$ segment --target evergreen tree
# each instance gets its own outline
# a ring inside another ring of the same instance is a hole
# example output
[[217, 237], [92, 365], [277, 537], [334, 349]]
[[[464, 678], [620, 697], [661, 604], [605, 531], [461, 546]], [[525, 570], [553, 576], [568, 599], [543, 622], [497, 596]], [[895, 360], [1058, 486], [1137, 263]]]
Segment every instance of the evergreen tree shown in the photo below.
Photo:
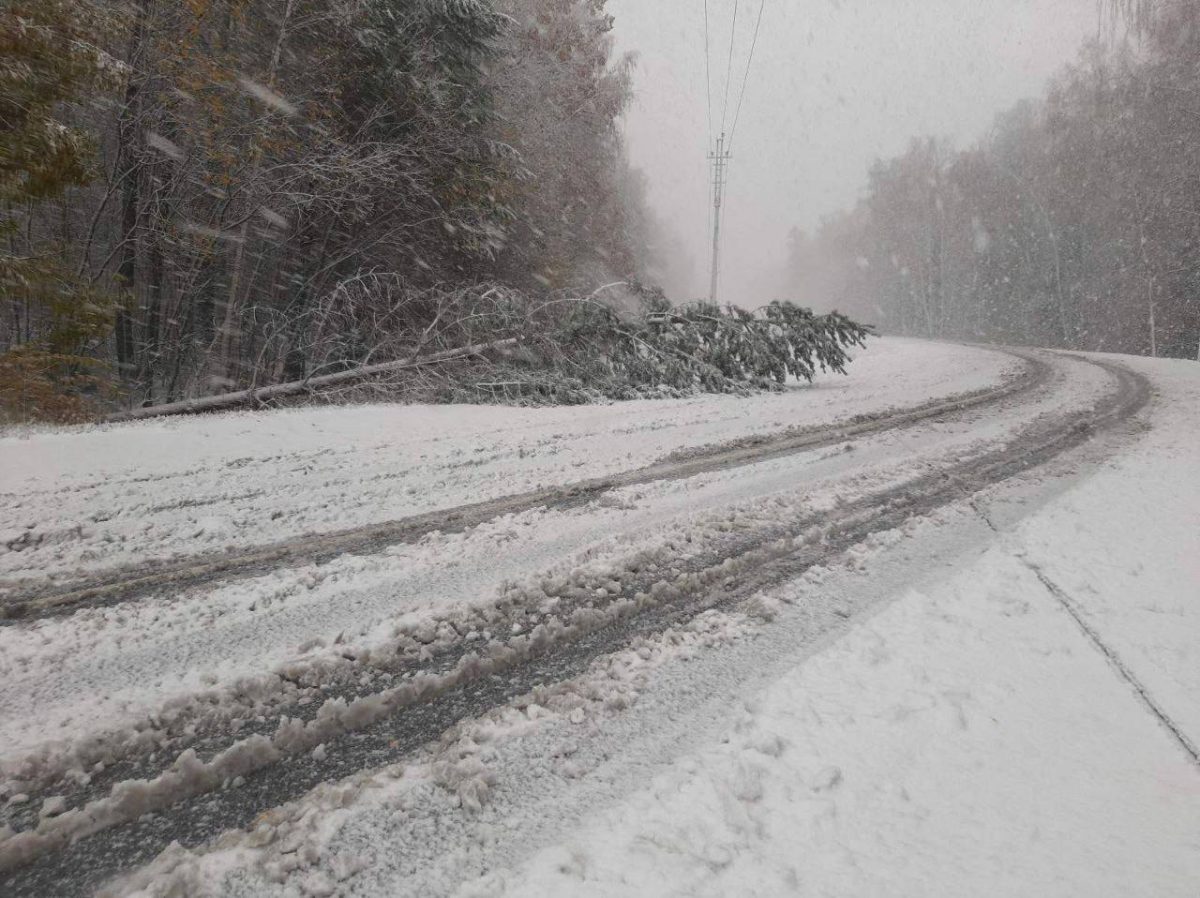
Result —
[[110, 16], [86, 0], [19, 0], [0, 9], [0, 159], [0, 293], [5, 298], [12, 324], [0, 363], [0, 406], [10, 414], [69, 418], [81, 413], [79, 389], [95, 382], [84, 374], [96, 361], [89, 355], [110, 325], [112, 303], [66, 265], [60, 248], [49, 244], [22, 252], [16, 239], [22, 218], [38, 205], [61, 199], [69, 189], [86, 185], [94, 175], [94, 143], [85, 132], [62, 122], [60, 112], [94, 92], [114, 83], [120, 72], [117, 63], [94, 42], [112, 26]]

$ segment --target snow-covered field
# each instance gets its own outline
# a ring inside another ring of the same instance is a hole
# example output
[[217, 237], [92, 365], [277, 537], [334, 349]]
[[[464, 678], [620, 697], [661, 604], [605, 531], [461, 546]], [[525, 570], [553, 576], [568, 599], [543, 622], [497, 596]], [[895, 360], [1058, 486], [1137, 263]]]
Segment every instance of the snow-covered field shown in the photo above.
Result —
[[[414, 757], [326, 784], [204, 851], [170, 850], [111, 895], [862, 895], [1189, 895], [1200, 876], [1200, 447], [1200, 364], [1123, 358], [1157, 390], [1142, 430], [1106, 434], [1046, 466], [868, 539], [835, 563], [597, 659], [586, 672], [462, 724]], [[416, 543], [0, 629], [0, 762], [12, 765], [95, 734], [151, 725], [164, 703], [202, 700], [213, 715], [269, 671], [341, 671], [425, 628], [435, 648], [447, 626], [522, 590], [546, 597], [549, 582], [617, 582], [659, 557], [665, 568], [700, 556], [731, 534], [821, 512], [1012, 440], [1020, 429], [1088, 405], [1112, 386], [1104, 370], [1060, 356], [1053, 385], [1020, 401], [738, 468], [618, 490], [584, 506], [512, 514], [459, 534], [433, 533]], [[59, 575], [369, 523], [641, 466], [682, 448], [833, 421], [989, 387], [1017, 371], [1016, 359], [981, 349], [883, 339], [856, 361], [849, 376], [779, 395], [541, 410], [364, 407], [246, 414], [101, 429], [18, 435], [0, 440], [9, 543], [1, 577]]]

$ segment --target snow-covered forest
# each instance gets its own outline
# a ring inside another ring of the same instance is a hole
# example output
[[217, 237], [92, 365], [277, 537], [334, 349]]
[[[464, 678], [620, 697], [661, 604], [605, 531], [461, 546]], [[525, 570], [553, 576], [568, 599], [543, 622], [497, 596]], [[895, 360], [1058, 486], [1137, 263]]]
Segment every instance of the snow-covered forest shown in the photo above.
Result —
[[4, 117], [14, 151], [5, 162], [2, 349], [39, 346], [43, 353], [9, 356], [1, 377], [28, 379], [67, 355], [112, 364], [123, 383], [151, 401], [302, 376], [395, 351], [394, 342], [412, 344], [412, 327], [429, 328], [444, 310], [426, 287], [500, 281], [515, 286], [566, 287], [645, 277], [653, 261], [653, 229], [636, 175], [626, 165], [614, 124], [629, 96], [629, 61], [610, 54], [611, 20], [597, 2], [443, 0], [344, 2], [337, 0], [199, 0], [183, 3], [109, 4], [80, 0], [36, 0], [5, 5], [2, 22]]
[[989, 136], [961, 152], [934, 137], [915, 139], [905, 154], [876, 164], [861, 202], [848, 212], [828, 218], [816, 234], [792, 232], [787, 280], [796, 296], [818, 307], [837, 307], [894, 333], [1196, 359], [1200, 347], [1200, 213], [1200, 6], [1192, 2], [1116, 4], [1120, 16], [1057, 78], [1043, 98], [1026, 101], [999, 115]]
[[[844, 348], [866, 332], [842, 318], [815, 318], [782, 306], [757, 317], [714, 306], [664, 318], [667, 303], [653, 285], [664, 233], [647, 207], [643, 180], [627, 161], [617, 123], [631, 96], [631, 57], [614, 53], [605, 0], [285, 0], [201, 0], [179, 4], [107, 4], [84, 0], [22, 0], [0, 13], [2, 50], [14, 63], [0, 72], [5, 124], [4, 249], [0, 251], [0, 404], [10, 417], [72, 420], [120, 407], [153, 406], [232, 392], [265, 399], [272, 384], [326, 384], [330, 374], [388, 363], [403, 364], [402, 395], [441, 400], [567, 400], [638, 395], [640, 389], [712, 389], [808, 374], [814, 360], [840, 370]], [[461, 365], [487, 352], [489, 364], [461, 377]], [[626, 328], [617, 313], [641, 319]], [[459, 377], [442, 377], [452, 359]]]
[[638, 176], [627, 164], [615, 124], [630, 96], [630, 60], [611, 53], [612, 20], [596, 0], [446, 0], [339, 2], [335, 0], [214, 0], [161, 4], [110, 4], [79, 0], [8, 3], [0, 16], [4, 134], [4, 247], [0, 254], [0, 390], [16, 401], [70, 413], [71, 396], [114, 386], [146, 403], [270, 383], [502, 336], [525, 312], [488, 289], [495, 284], [547, 293], [652, 278], [657, 237]]

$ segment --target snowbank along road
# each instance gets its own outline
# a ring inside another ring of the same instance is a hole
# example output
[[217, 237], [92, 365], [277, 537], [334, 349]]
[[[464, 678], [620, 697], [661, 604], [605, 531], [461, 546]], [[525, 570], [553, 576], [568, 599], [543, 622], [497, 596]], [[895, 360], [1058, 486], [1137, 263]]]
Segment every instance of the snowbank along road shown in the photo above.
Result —
[[[779, 854], [780, 826], [815, 852], [836, 825], [808, 812], [851, 792], [868, 832], [917, 840], [934, 873], [939, 828], [897, 825], [904, 813], [962, 830], [959, 809], [887, 806], [841, 765], [805, 766], [827, 746], [825, 724], [796, 713], [804, 677], [849, 651], [838, 715], [896, 716], [861, 674], [863, 633], [938, 632], [933, 658], [955, 646], [950, 599], [935, 590], [871, 614], [932, 576], [1033, 526], [1147, 442], [1184, 471], [1189, 443], [1164, 424], [1200, 392], [1200, 377], [1165, 364], [1148, 373], [1119, 360], [881, 340], [855, 362], [851, 377], [777, 395], [545, 410], [398, 408], [304, 410], [17, 435], [0, 440], [6, 519], [0, 523], [0, 747], [0, 883], [5, 894], [471, 894], [536, 889], [623, 894], [671, 890], [674, 851], [694, 857], [730, 890], [818, 894], [874, 869], [887, 882], [898, 856], [841, 840], [829, 857], [789, 872]], [[1139, 734], [1111, 800], [1147, 802], [1148, 781], [1173, 794], [1157, 816], [1165, 829], [1200, 820], [1194, 679], [1196, 611], [1174, 600], [1198, 574], [1161, 539], [1150, 626], [1128, 611], [1116, 637], [1085, 603], [1104, 591], [1056, 568], [1063, 556], [1106, 552], [1085, 539], [1048, 558], [1032, 537], [981, 576], [1005, 596], [1043, 593], [1081, 664], [1107, 665], [1116, 685], [1098, 697], [1091, 668], [1079, 680]], [[950, 678], [935, 692], [966, 725], [982, 669], [960, 654], [909, 684]], [[1195, 844], [1174, 836], [1156, 843], [1157, 894], [1170, 894], [1200, 868]], [[596, 853], [558, 844], [564, 829], [616, 832]], [[987, 650], [999, 645], [986, 603], [964, 618]], [[636, 790], [671, 781], [677, 798], [642, 808]], [[804, 800], [767, 801], [772, 776], [791, 789], [804, 777]], [[760, 735], [732, 754], [729, 733], [769, 725], [788, 734]], [[1021, 712], [1024, 680], [986, 686]], [[1111, 478], [1134, 505], [1145, 470]], [[1176, 541], [1195, 533], [1195, 502], [1171, 530]], [[658, 865], [630, 878], [629, 856], [649, 851]], [[842, 731], [837, 751], [861, 760], [866, 748]], [[1024, 886], [1076, 880], [1049, 866]], [[1101, 836], [1134, 852], [1140, 843], [1118, 827]], [[1197, 464], [1169, 499], [1183, 509]], [[1020, 655], [1037, 629], [1006, 632]], [[1070, 663], [1052, 675], [1075, 684]], [[1017, 812], [989, 805], [977, 817]], [[727, 713], [743, 703], [751, 723]]]

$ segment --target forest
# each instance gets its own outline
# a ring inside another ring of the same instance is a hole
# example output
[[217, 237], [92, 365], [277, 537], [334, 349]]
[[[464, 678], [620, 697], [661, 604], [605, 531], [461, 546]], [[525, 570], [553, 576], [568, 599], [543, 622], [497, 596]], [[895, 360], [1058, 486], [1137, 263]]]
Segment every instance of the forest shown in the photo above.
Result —
[[[670, 391], [754, 388], [805, 375], [815, 362], [841, 370], [845, 347], [867, 333], [850, 321], [778, 305], [754, 315], [715, 306], [673, 312], [655, 283], [663, 232], [646, 206], [643, 179], [627, 162], [618, 122], [631, 96], [632, 58], [613, 53], [613, 21], [602, 0], [186, 0], [182, 2], [101, 3], [90, 0], [15, 0], [0, 13], [0, 416], [77, 420], [120, 410], [220, 408], [323, 388], [324, 399], [348, 390], [439, 401], [584, 401]], [[346, 378], [360, 370], [396, 375]]]
[[651, 227], [636, 175], [626, 165], [614, 124], [629, 96], [629, 60], [611, 58], [609, 18], [598, 0], [416, 0], [189, 0], [167, 3], [115, 4], [76, 0], [21, 0], [0, 12], [4, 219], [0, 277], [4, 310], [0, 331], [0, 388], [61, 405], [66, 380], [112, 384], [143, 404], [302, 377], [495, 333], [471, 319], [487, 289], [443, 291], [434, 287], [492, 283], [557, 289], [645, 277], [653, 257]]
[[1043, 98], [1023, 102], [1000, 115], [986, 139], [961, 152], [932, 137], [914, 140], [903, 155], [877, 163], [860, 203], [847, 212], [827, 218], [815, 234], [792, 231], [786, 280], [793, 294], [817, 307], [835, 307], [898, 334], [1197, 359], [1200, 355], [1200, 45], [1200, 3], [1164, 2], [1119, 5], [1123, 23], [1132, 23], [1128, 40], [1104, 34], [1055, 80]]

